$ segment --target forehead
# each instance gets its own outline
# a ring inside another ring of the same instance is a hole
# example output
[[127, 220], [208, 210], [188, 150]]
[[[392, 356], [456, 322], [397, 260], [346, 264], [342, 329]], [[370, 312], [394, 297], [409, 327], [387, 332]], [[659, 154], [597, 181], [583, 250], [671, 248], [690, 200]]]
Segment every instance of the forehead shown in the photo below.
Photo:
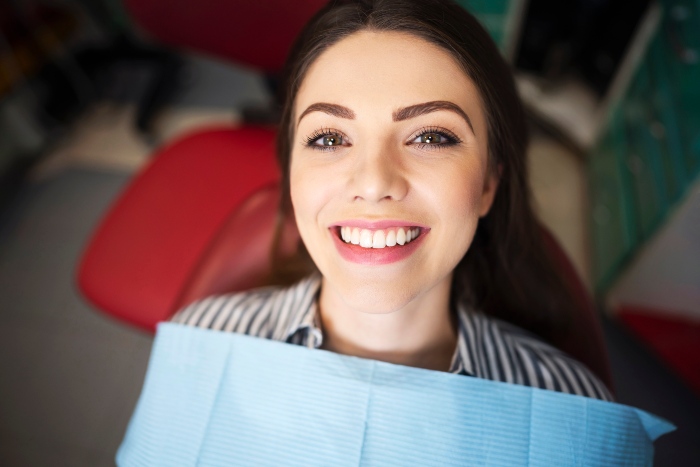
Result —
[[451, 54], [442, 48], [423, 39], [406, 33], [361, 31], [338, 42], [322, 53], [309, 69], [297, 94], [295, 110], [297, 115], [313, 102], [329, 102], [349, 106], [361, 117], [364, 110], [389, 113], [396, 108], [423, 102], [438, 100], [451, 101], [468, 111], [472, 117], [483, 122], [483, 110], [480, 97], [475, 85]]

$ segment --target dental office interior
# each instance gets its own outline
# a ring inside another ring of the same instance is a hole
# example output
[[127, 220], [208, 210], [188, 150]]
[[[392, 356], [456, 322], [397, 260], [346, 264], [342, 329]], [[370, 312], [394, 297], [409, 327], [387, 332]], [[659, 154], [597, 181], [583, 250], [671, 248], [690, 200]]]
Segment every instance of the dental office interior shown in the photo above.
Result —
[[[270, 166], [245, 176], [234, 201], [241, 206], [220, 205], [221, 193], [201, 179], [208, 151], [221, 150], [212, 142], [195, 151], [185, 149], [201, 136], [238, 128], [272, 133], [279, 116], [276, 97], [280, 69], [293, 38], [324, 1], [305, 1], [13, 0], [0, 3], [0, 466], [112, 466], [143, 385], [154, 335], [152, 320], [166, 320], [174, 309], [210, 286], [214, 269], [202, 270], [202, 257], [215, 241], [223, 213], [246, 211], [237, 221], [242, 243], [226, 250], [244, 263], [258, 259], [271, 240], [272, 200], [278, 175]], [[571, 0], [457, 0], [483, 23], [512, 67], [530, 124], [529, 173], [536, 211], [568, 257], [602, 326], [617, 401], [654, 413], [676, 424], [677, 430], [655, 442], [655, 466], [699, 465], [700, 457], [700, 0]], [[247, 271], [218, 286], [238, 290], [256, 285]], [[156, 238], [167, 223], [171, 237]], [[243, 148], [226, 157], [245, 157]]]

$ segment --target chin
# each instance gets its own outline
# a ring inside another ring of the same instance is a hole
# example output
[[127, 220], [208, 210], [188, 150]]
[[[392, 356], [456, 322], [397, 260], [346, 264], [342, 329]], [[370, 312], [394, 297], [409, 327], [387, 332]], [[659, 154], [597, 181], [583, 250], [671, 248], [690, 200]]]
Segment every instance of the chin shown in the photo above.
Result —
[[419, 289], [416, 285], [401, 281], [379, 281], [368, 279], [346, 280], [341, 283], [334, 283], [330, 281], [331, 286], [335, 288], [345, 303], [350, 307], [360, 312], [371, 314], [387, 314], [402, 309], [419, 295]]

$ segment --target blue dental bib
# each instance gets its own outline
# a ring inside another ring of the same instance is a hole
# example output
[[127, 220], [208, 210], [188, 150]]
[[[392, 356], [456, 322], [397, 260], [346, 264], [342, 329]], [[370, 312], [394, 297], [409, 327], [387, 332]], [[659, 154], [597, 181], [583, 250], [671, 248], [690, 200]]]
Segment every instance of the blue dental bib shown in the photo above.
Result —
[[249, 336], [195, 328], [173, 323], [162, 323], [158, 327], [144, 388], [117, 456], [118, 466], [411, 466], [473, 466], [536, 466], [601, 465], [640, 466], [653, 465], [653, 440], [675, 428], [669, 422], [633, 407], [534, 388], [356, 358]]

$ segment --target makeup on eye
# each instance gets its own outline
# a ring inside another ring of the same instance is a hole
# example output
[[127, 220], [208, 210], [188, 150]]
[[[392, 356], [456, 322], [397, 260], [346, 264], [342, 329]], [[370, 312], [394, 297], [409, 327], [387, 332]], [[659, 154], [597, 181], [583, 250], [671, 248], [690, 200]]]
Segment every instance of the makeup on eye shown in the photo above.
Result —
[[339, 146], [346, 145], [348, 139], [343, 133], [338, 130], [327, 128], [316, 129], [309, 137], [304, 138], [305, 146], [317, 150], [327, 151], [334, 150]]
[[[431, 126], [422, 128], [413, 134], [408, 140], [407, 145], [415, 146], [420, 149], [433, 150], [456, 145], [462, 143], [461, 139], [452, 132], [444, 128]], [[337, 130], [328, 128], [323, 128], [315, 131], [310, 135], [304, 139], [305, 146], [315, 150], [328, 151], [334, 150], [341, 146], [350, 146], [347, 142], [348, 138], [341, 132]]]
[[413, 135], [409, 140], [410, 140], [408, 144], [416, 147], [420, 149], [433, 150], [456, 145], [462, 143], [461, 139], [454, 134], [454, 132], [448, 130], [440, 127], [424, 127]]

